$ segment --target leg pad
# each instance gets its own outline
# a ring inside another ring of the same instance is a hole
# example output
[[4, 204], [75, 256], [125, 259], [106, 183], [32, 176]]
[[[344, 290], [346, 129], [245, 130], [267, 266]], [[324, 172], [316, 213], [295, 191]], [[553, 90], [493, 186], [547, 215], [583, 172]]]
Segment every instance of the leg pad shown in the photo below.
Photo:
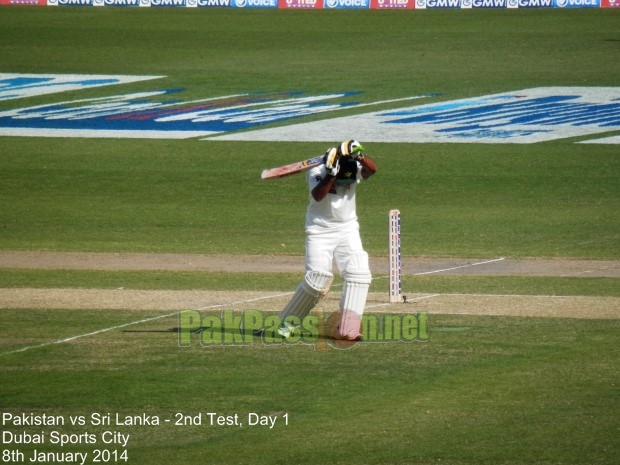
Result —
[[305, 274], [304, 278], [298, 285], [292, 298], [281, 312], [280, 316], [283, 320], [289, 316], [295, 316], [302, 320], [327, 293], [333, 279], [333, 274], [325, 271], [310, 271]]
[[360, 318], [363, 314], [370, 284], [371, 284], [372, 278], [369, 268], [368, 261], [368, 255], [364, 252], [353, 256], [344, 273], [343, 272], [344, 282], [340, 302], [340, 308], [343, 310], [349, 310], [355, 312]]

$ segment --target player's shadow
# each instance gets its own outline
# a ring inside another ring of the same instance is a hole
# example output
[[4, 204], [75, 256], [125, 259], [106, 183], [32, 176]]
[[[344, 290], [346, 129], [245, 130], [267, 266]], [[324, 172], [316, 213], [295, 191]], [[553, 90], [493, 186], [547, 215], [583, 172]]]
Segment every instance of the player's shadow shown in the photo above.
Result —
[[[242, 337], [243, 341], [247, 343], [246, 336], [250, 334], [253, 336], [253, 342], [259, 342], [271, 345], [280, 342], [284, 343], [287, 342], [283, 337], [276, 335], [274, 331], [268, 331], [264, 329], [256, 330], [236, 330], [229, 328], [221, 328], [222, 340], [229, 341], [234, 341], [236, 337]], [[318, 335], [307, 332], [302, 332], [291, 345], [300, 342], [308, 344], [319, 340], [330, 341], [333, 339], [324, 333]], [[170, 327], [172, 328], [152, 329], [143, 329], [121, 330], [121, 332], [128, 333], [163, 333], [167, 334], [174, 333], [178, 334], [180, 331], [180, 327]], [[212, 328], [201, 327], [189, 332], [193, 335], [197, 335], [201, 337], [202, 332], [206, 330], [211, 330]], [[226, 337], [227, 333], [231, 336]], [[229, 343], [221, 343], [225, 345]]]

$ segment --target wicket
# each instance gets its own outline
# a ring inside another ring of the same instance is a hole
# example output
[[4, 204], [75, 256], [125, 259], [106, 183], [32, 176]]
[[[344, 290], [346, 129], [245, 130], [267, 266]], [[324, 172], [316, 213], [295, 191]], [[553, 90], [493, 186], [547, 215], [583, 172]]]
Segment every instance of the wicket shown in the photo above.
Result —
[[389, 251], [388, 255], [389, 263], [389, 299], [390, 303], [400, 302], [402, 293], [401, 286], [401, 256], [400, 233], [400, 210], [390, 210], [389, 215]]

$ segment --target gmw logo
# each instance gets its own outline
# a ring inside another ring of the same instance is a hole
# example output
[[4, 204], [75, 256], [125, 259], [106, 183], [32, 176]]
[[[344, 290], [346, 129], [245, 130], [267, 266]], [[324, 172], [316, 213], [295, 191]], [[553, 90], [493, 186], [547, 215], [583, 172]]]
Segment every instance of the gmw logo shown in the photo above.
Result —
[[151, 6], [185, 6], [185, 0], [151, 0]]
[[93, 5], [93, 4], [92, 0], [57, 0], [56, 4], [61, 5]]
[[507, 7], [507, 0], [473, 0], [471, 3], [474, 8], [503, 8]]
[[141, 3], [140, 0], [93, 0], [93, 6], [140, 6]]
[[518, 6], [521, 8], [532, 8], [549, 7], [553, 7], [553, 0], [518, 0]]
[[461, 0], [426, 0], [426, 8], [461, 8]]

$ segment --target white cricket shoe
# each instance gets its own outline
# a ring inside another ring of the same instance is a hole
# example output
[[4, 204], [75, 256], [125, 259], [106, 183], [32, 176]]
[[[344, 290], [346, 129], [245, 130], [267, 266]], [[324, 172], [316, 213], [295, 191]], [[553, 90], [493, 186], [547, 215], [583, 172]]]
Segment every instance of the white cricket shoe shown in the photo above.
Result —
[[280, 335], [284, 337], [284, 339], [288, 339], [293, 336], [298, 328], [295, 326], [287, 322], [283, 322], [282, 326], [279, 327], [277, 331]]

